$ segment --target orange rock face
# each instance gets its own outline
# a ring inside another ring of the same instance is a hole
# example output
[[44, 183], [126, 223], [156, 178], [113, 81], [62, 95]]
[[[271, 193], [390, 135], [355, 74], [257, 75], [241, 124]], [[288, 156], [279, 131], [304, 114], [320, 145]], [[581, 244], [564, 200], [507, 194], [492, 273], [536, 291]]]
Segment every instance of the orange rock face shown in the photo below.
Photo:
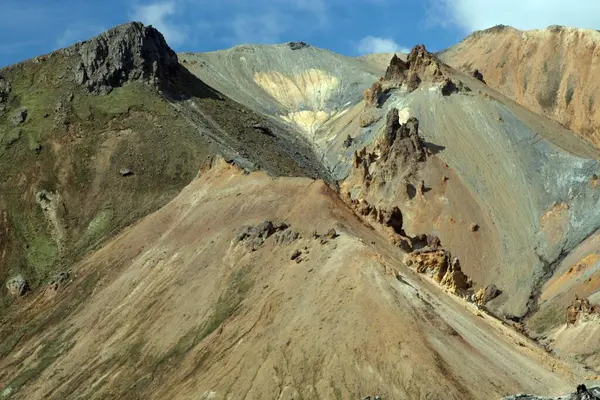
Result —
[[441, 54], [441, 60], [470, 75], [475, 69], [489, 86], [536, 112], [548, 116], [594, 143], [596, 147], [600, 147], [600, 82], [597, 78], [600, 74], [600, 31], [558, 27], [554, 26], [544, 30], [522, 31], [509, 27], [497, 27], [475, 33]]

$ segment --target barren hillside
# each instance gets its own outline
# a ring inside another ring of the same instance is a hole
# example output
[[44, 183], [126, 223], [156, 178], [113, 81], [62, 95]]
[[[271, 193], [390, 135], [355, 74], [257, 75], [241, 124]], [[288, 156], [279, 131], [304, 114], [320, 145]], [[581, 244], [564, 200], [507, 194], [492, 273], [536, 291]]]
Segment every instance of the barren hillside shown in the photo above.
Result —
[[420, 45], [407, 55], [349, 58], [302, 43], [237, 47], [221, 52], [174, 54], [157, 30], [134, 23], [119, 26], [91, 40], [0, 71], [0, 165], [5, 172], [0, 180], [0, 278], [5, 279], [0, 329], [0, 397], [15, 399], [147, 398], [218, 399], [345, 399], [379, 395], [383, 399], [497, 399], [523, 392], [553, 397], [573, 390], [578, 383], [595, 384], [600, 376], [600, 257], [600, 168], [598, 150], [574, 132], [493, 89], [494, 85], [450, 67]]
[[600, 98], [600, 84], [596, 78], [600, 75], [600, 31], [554, 26], [541, 30], [521, 31], [505, 26], [498, 26], [487, 30], [476, 32], [458, 44], [441, 53], [440, 57], [447, 63], [470, 74], [476, 69], [480, 71], [488, 85], [536, 112], [552, 118], [600, 147], [600, 113], [598, 105]]
[[379, 233], [364, 222], [321, 181], [299, 178], [270, 179], [265, 173], [244, 174], [220, 161], [166, 206], [125, 231], [78, 266], [73, 284], [58, 292], [47, 290], [23, 301], [22, 308], [35, 316], [31, 322], [12, 315], [10, 333], [3, 324], [1, 335], [18, 342], [17, 349], [0, 361], [0, 383], [6, 392], [18, 392], [20, 398], [131, 398], [226, 399], [359, 398], [376, 393], [384, 398], [434, 398], [467, 399], [495, 398], [521, 391], [556, 394], [571, 387], [581, 376], [511, 329], [438, 288], [403, 265], [400, 252]]

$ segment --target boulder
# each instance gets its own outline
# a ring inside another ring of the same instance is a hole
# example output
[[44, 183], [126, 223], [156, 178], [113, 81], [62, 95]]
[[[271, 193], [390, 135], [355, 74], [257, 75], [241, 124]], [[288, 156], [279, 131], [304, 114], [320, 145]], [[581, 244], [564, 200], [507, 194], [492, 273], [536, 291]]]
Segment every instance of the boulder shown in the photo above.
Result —
[[353, 142], [353, 139], [349, 134], [345, 140], [344, 140], [343, 144], [344, 148], [348, 148], [348, 147], [352, 146]]
[[477, 69], [475, 69], [472, 74], [473, 77], [478, 80], [484, 83], [485, 83], [485, 81], [482, 73]]
[[366, 89], [363, 93], [364, 100], [367, 107], [378, 106], [380, 96], [384, 93], [383, 87], [382, 80], [381, 78], [375, 82], [371, 87]]
[[119, 172], [121, 176], [125, 177], [128, 176], [133, 175], [133, 171], [131, 169], [127, 168], [121, 168]]
[[14, 113], [12, 117], [12, 121], [13, 125], [17, 126], [25, 122], [28, 114], [26, 109], [24, 108], [23, 108], [18, 110]]
[[28, 281], [21, 275], [16, 275], [6, 280], [6, 287], [11, 296], [16, 297], [22, 296], [26, 294], [30, 290]]
[[295, 250], [294, 250], [291, 256], [291, 260], [295, 260], [299, 258], [302, 254], [303, 253], [299, 250], [297, 249]]
[[499, 296], [502, 292], [493, 284], [480, 288], [475, 295], [475, 302], [480, 305], [484, 305], [491, 300]]

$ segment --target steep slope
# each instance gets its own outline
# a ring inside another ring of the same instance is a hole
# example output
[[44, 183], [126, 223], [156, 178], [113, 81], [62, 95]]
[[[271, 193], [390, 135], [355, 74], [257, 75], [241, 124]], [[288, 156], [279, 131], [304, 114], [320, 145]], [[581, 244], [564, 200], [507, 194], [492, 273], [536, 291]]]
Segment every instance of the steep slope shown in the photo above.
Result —
[[357, 398], [377, 394], [384, 398], [471, 399], [496, 398], [520, 391], [557, 395], [583, 379], [579, 369], [552, 358], [528, 339], [446, 293], [402, 264], [402, 252], [350, 210], [324, 182], [303, 178], [269, 178], [265, 173], [246, 174], [221, 162], [192, 182], [168, 205], [129, 228], [78, 265], [72, 285], [24, 299], [22, 311], [8, 316], [9, 324], [1, 324], [0, 333], [4, 345], [0, 359], [0, 385], [6, 398], [131, 398], [226, 399]]
[[362, 91], [369, 86], [379, 73], [379, 68], [363, 60], [346, 57], [302, 43], [292, 43], [273, 45], [237, 46], [228, 50], [205, 53], [185, 53], [180, 55], [182, 64], [206, 83], [235, 100], [259, 112], [287, 123], [312, 140], [317, 140], [316, 132], [326, 122], [344, 113], [350, 106], [360, 102]]
[[72, 263], [108, 236], [163, 205], [180, 191], [198, 172], [198, 167], [217, 153], [250, 170], [262, 168], [274, 175], [284, 175], [324, 177], [308, 145], [287, 134], [281, 126], [270, 122], [211, 89], [178, 64], [177, 56], [168, 46], [159, 32], [137, 23], [120, 26], [88, 41], [0, 71], [0, 238], [0, 307], [4, 307], [10, 299], [7, 289], [17, 294], [45, 283], [64, 280], [65, 274], [54, 276], [58, 272], [66, 272]]
[[[406, 226], [412, 234], [433, 233], [463, 261], [463, 265], [478, 286], [497, 284], [505, 292], [495, 302], [497, 308], [513, 316], [525, 316], [535, 305], [530, 302], [553, 268], [554, 263], [597, 229], [600, 223], [597, 207], [600, 197], [593, 179], [598, 173], [597, 151], [559, 125], [532, 113], [479, 82], [434, 61], [417, 48], [413, 51], [417, 70], [408, 70], [409, 75], [420, 75], [418, 87], [408, 90], [405, 83], [395, 81], [394, 68], [403, 68], [402, 61], [389, 71], [389, 78], [375, 85], [387, 86], [386, 90], [377, 94], [374, 105], [360, 104], [323, 128], [330, 139], [325, 149], [326, 159], [333, 164], [336, 178], [343, 180], [342, 191], [357, 200], [364, 198], [371, 204], [398, 205], [404, 214]], [[406, 155], [402, 152], [386, 155], [382, 146], [385, 136], [395, 131], [394, 125], [405, 123], [415, 117], [426, 151], [432, 153], [428, 161], [405, 165], [399, 163]], [[363, 148], [367, 148], [367, 166], [357, 165], [357, 155]], [[421, 196], [415, 196], [416, 189], [423, 181], [426, 189]], [[398, 109], [397, 124], [388, 116], [393, 109]], [[468, 232], [471, 224], [480, 225], [478, 232]]]
[[564, 125], [600, 147], [600, 111], [597, 105], [600, 100], [600, 84], [596, 78], [600, 73], [600, 31], [553, 26], [543, 30], [521, 31], [505, 26], [498, 26], [484, 31], [476, 32], [458, 44], [441, 53], [440, 57], [447, 63], [470, 74], [476, 69], [480, 71], [488, 85], [536, 112], [547, 116]]
[[[323, 162], [352, 198], [358, 201], [364, 198], [374, 205], [399, 206], [405, 214], [406, 225], [413, 234], [430, 233], [437, 235], [459, 257], [478, 288], [493, 284], [500, 285], [503, 293], [494, 303], [494, 308], [517, 318], [530, 314], [537, 306], [536, 297], [558, 261], [599, 227], [600, 215], [596, 211], [600, 197], [594, 181], [599, 172], [598, 153], [592, 146], [557, 124], [534, 114], [480, 82], [436, 62], [418, 50], [404, 59], [396, 58], [383, 83], [388, 89], [374, 94], [376, 84], [365, 94], [367, 102], [356, 102], [363, 85], [340, 85], [336, 96], [338, 105], [349, 99], [354, 99], [339, 113], [316, 127], [311, 139], [316, 151], [322, 154]], [[293, 107], [282, 110], [268, 106], [280, 104], [277, 93], [297, 93], [289, 87], [298, 88], [298, 100], [318, 91], [295, 83], [293, 76], [310, 76], [312, 70], [348, 71], [361, 67], [364, 74], [380, 71], [381, 57], [362, 58], [358, 61], [337, 56], [328, 69], [322, 65], [333, 57], [331, 53], [307, 46], [295, 50], [289, 45], [238, 47], [228, 51], [184, 56], [184, 62], [197, 75], [239, 96], [240, 100], [268, 116], [282, 119]], [[396, 166], [393, 172], [371, 182], [377, 158], [382, 158], [377, 146], [388, 125], [386, 117], [393, 108], [398, 109], [400, 123], [415, 116], [428, 151], [435, 153], [429, 162], [414, 170]], [[367, 171], [352, 165], [362, 148], [375, 149]], [[258, 75], [281, 77], [269, 83], [269, 89], [260, 90]], [[397, 82], [412, 57], [418, 71], [410, 71], [406, 81]], [[421, 196], [413, 195], [422, 180], [429, 189]], [[479, 232], [470, 233], [469, 228], [473, 224], [479, 225]], [[326, 74], [314, 82], [327, 83]]]

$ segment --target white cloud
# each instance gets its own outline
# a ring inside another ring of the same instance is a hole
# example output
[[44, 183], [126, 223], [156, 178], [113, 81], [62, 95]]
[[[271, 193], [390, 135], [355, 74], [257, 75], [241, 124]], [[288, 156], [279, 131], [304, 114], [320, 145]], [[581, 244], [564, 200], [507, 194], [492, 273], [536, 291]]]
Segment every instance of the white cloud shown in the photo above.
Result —
[[442, 25], [453, 24], [468, 32], [487, 28], [500, 24], [509, 25], [523, 30], [544, 28], [550, 25], [561, 25], [585, 28], [600, 29], [600, 0], [573, 0], [569, 1], [563, 0], [430, 0], [429, 7], [429, 17], [436, 23]]
[[178, 12], [175, 1], [163, 1], [145, 5], [140, 5], [136, 6], [131, 14], [132, 19], [142, 22], [147, 25], [151, 25], [160, 31], [165, 37], [168, 43], [174, 46], [181, 44], [188, 39], [185, 26], [174, 22], [171, 18]]
[[394, 52], [407, 53], [411, 51], [408, 48], [401, 46], [397, 43], [391, 38], [387, 38], [368, 36], [360, 40], [356, 46], [357, 50], [360, 54], [383, 53], [396, 53]]

